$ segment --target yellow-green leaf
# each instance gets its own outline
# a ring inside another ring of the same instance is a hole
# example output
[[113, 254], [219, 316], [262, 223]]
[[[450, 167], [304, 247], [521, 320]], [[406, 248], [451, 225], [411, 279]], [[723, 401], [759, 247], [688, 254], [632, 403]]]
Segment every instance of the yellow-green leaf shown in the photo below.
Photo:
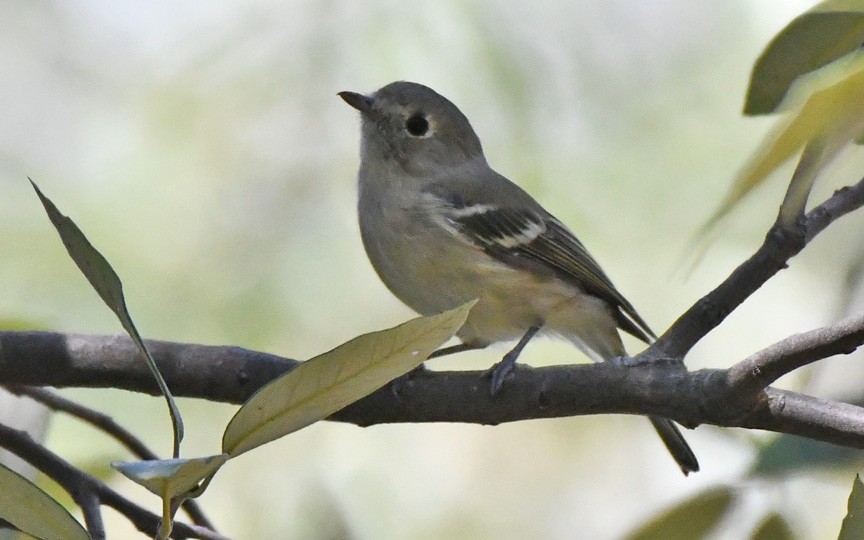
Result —
[[810, 155], [805, 153], [796, 172], [795, 183], [790, 191], [794, 196], [785, 203], [787, 216], [803, 209], [810, 186], [818, 173], [838, 152], [864, 132], [864, 52], [857, 51], [814, 73], [795, 85], [792, 91], [792, 98], [803, 103], [800, 108], [781, 123], [766, 139], [750, 159], [736, 180], [729, 194], [717, 212], [709, 222], [709, 226], [721, 218], [743, 197], [767, 178], [777, 168], [807, 147], [814, 150]]
[[113, 462], [111, 466], [135, 482], [141, 485], [158, 496], [171, 499], [186, 494], [196, 488], [201, 482], [219, 469], [227, 460], [229, 456], [224, 454], [195, 458], [138, 461], [134, 462]]
[[703, 492], [666, 511], [653, 519], [628, 536], [628, 540], [689, 540], [700, 539], [706, 536], [715, 526], [728, 509], [734, 498], [732, 490], [727, 487], [716, 487]]
[[32, 483], [12, 470], [0, 464], [0, 517], [27, 534], [43, 540], [89, 540], [90, 536], [62, 505]]
[[288, 373], [261, 388], [240, 408], [228, 425], [223, 436], [223, 451], [234, 457], [247, 451], [309, 425], [338, 411], [419, 365], [435, 350], [452, 337], [465, 321], [474, 301], [455, 309], [435, 316], [416, 318], [394, 328], [359, 336], [331, 351], [304, 362]]
[[767, 114], [775, 111], [782, 103], [794, 81], [801, 75], [818, 69], [859, 48], [864, 41], [864, 0], [829, 0], [819, 4], [793, 20], [774, 38], [754, 65], [743, 113], [750, 115]]
[[121, 280], [109, 263], [89, 241], [83, 233], [70, 218], [62, 214], [53, 202], [43, 194], [34, 181], [30, 180], [48, 216], [59, 235], [68, 253], [94, 289], [102, 299], [115, 314], [142, 354], [158, 385], [166, 400], [171, 417], [174, 436], [173, 457], [179, 457], [179, 444], [183, 437], [183, 424], [179, 410], [164, 380], [133, 322], [126, 306]]
[[856, 475], [848, 501], [848, 505], [847, 514], [843, 520], [841, 530], [837, 540], [859, 540], [864, 537], [864, 486], [859, 475]]

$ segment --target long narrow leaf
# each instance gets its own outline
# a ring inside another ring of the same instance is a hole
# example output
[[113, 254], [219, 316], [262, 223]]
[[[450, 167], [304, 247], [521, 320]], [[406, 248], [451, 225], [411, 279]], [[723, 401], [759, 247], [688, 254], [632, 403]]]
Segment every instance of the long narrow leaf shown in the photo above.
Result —
[[83, 233], [70, 218], [62, 214], [53, 202], [43, 194], [37, 185], [30, 179], [31, 183], [70, 256], [95, 290], [116, 316], [141, 352], [159, 387], [166, 400], [171, 417], [174, 436], [173, 455], [179, 457], [179, 446], [184, 430], [181, 416], [174, 399], [155, 363], [136, 328], [127, 309], [120, 279], [109, 263], [89, 241]]
[[392, 380], [419, 365], [436, 349], [452, 337], [465, 321], [473, 302], [435, 316], [416, 318], [397, 327], [360, 336], [328, 352], [307, 361], [260, 389], [238, 411], [228, 425], [223, 437], [223, 451], [234, 457], [254, 448], [309, 425], [332, 414], [381, 387]]

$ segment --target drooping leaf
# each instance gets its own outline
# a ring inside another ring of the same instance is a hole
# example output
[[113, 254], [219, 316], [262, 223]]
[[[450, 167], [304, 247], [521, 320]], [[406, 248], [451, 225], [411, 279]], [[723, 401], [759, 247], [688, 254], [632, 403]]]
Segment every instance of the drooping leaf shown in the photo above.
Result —
[[155, 363], [136, 328], [127, 309], [120, 279], [109, 263], [89, 241], [83, 233], [70, 218], [62, 214], [53, 202], [43, 194], [34, 181], [30, 180], [48, 216], [58, 233], [70, 256], [101, 298], [115, 314], [142, 354], [158, 385], [167, 402], [172, 421], [174, 436], [173, 456], [179, 456], [179, 444], [183, 437], [183, 425], [181, 416], [173, 397]]
[[766, 517], [754, 531], [751, 540], [795, 540], [795, 537], [789, 524], [781, 514], [775, 512]]
[[829, 0], [819, 4], [793, 20], [771, 41], [755, 64], [752, 72], [744, 109], [746, 115], [768, 114], [776, 111], [785, 98], [789, 89], [798, 77], [818, 69], [859, 48], [864, 41], [864, 0]]
[[110, 465], [135, 482], [141, 485], [162, 499], [162, 521], [156, 536], [157, 540], [168, 539], [173, 528], [173, 517], [182, 502], [191, 496], [199, 495], [203, 488], [230, 456], [224, 454], [198, 458], [158, 460], [152, 460], [133, 462], [115, 462]]
[[716, 525], [728, 509], [735, 496], [729, 487], [716, 487], [703, 492], [673, 507], [654, 518], [627, 537], [628, 540], [698, 540], [705, 537]]
[[854, 480], [852, 489], [848, 501], [847, 514], [844, 518], [838, 540], [859, 540], [864, 538], [864, 485], [861, 480], [860, 475], [856, 475]]
[[226, 453], [207, 457], [126, 462], [118, 461], [111, 464], [113, 468], [158, 496], [172, 498], [185, 494], [196, 488], [201, 482], [221, 467], [229, 457]]
[[0, 517], [24, 532], [37, 538], [48, 540], [89, 540], [90, 536], [63, 506], [31, 482], [0, 463]]
[[420, 317], [393, 328], [360, 336], [328, 352], [304, 362], [288, 373], [261, 388], [240, 408], [228, 425], [223, 436], [223, 451], [234, 457], [254, 448], [307, 426], [338, 411], [419, 365], [436, 349], [452, 337], [465, 321], [474, 301], [455, 309], [435, 316]]
[[860, 450], [831, 444], [793, 435], [784, 434], [777, 437], [761, 449], [754, 464], [751, 469], [749, 474], [759, 476], [779, 476], [811, 470], [817, 470], [851, 468], [864, 464], [864, 453]]

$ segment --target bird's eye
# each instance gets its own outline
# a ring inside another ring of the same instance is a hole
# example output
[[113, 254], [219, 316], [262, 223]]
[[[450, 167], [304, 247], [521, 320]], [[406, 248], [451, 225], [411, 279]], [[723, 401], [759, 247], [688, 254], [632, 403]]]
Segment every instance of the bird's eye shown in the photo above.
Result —
[[415, 113], [406, 120], [405, 127], [409, 134], [415, 137], [421, 137], [427, 135], [429, 128], [429, 122], [423, 114], [419, 113]]

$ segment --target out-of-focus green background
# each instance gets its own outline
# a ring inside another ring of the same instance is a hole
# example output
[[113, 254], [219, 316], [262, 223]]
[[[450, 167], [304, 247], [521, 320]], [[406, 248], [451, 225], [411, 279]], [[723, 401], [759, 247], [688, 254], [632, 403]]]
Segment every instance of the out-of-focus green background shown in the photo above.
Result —
[[[719, 203], [734, 175], [774, 121], [740, 116], [750, 68], [771, 37], [813, 1], [632, 0], [560, 2], [276, 2], [271, 0], [212, 2], [35, 2], [12, 0], [0, 4], [0, 318], [63, 332], [116, 333], [121, 328], [67, 257], [27, 181], [29, 175], [82, 228], [124, 279], [129, 307], [144, 336], [168, 340], [236, 345], [303, 359], [325, 351], [358, 334], [394, 325], [412, 316], [379, 282], [362, 252], [354, 211], [359, 132], [357, 114], [335, 95], [340, 90], [371, 91], [398, 78], [425, 83], [454, 101], [471, 119], [493, 168], [516, 181], [573, 228], [647, 320], [660, 332], [756, 248], [776, 213], [789, 167], [732, 213], [699, 266], [688, 276], [692, 235]], [[322, 422], [226, 465], [201, 501], [223, 532], [236, 538], [618, 538], [665, 507], [718, 483], [740, 486], [745, 502], [713, 538], [738, 538], [770, 510], [782, 511], [803, 539], [836, 538], [851, 483], [851, 473], [801, 471], [780, 481], [741, 481], [768, 434], [705, 427], [686, 433], [704, 470], [684, 479], [643, 418], [598, 416], [487, 427], [464, 425], [353, 426]], [[689, 367], [724, 367], [783, 337], [829, 323], [864, 303], [848, 268], [864, 253], [860, 215], [837, 224], [693, 350]], [[115, 391], [67, 391], [68, 395], [105, 410], [168, 454], [170, 430], [162, 400]], [[52, 449], [81, 465], [97, 468], [124, 455], [114, 443], [78, 424], [59, 418], [48, 437]], [[861, 395], [860, 354], [785, 378], [781, 384], [828, 397]], [[215, 453], [233, 407], [183, 399], [187, 456]], [[817, 199], [862, 176], [864, 160], [858, 149], [845, 153], [815, 192]], [[568, 344], [533, 342], [522, 359], [533, 364], [585, 361]], [[433, 361], [432, 369], [485, 368], [503, 355], [504, 347]], [[111, 538], [135, 537], [129, 524], [109, 512]], [[116, 478], [115, 485], [157, 510], [157, 502], [142, 490]]]

